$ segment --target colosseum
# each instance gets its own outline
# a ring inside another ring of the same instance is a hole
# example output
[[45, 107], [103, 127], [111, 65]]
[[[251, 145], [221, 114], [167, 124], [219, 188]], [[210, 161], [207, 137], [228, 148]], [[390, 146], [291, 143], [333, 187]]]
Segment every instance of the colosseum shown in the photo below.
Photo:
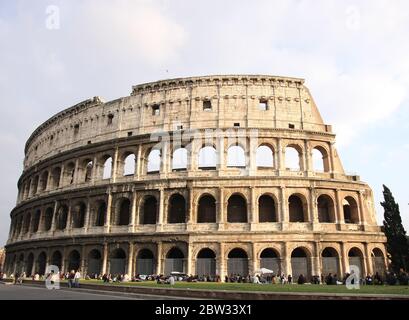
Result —
[[373, 194], [370, 188], [359, 176], [345, 173], [335, 146], [335, 136], [330, 125], [325, 124], [303, 79], [260, 75], [229, 75], [172, 79], [133, 86], [131, 95], [108, 102], [97, 97], [84, 101], [53, 116], [34, 131], [25, 146], [24, 170], [18, 182], [18, 201], [12, 212], [5, 267], [7, 273], [44, 274], [47, 266], [54, 265], [63, 271], [80, 269], [83, 275], [106, 274], [150, 275], [177, 272], [194, 275], [219, 276], [223, 282], [227, 275], [248, 275], [263, 267], [287, 275], [323, 276], [330, 273], [342, 275], [349, 271], [350, 265], [358, 265], [362, 275], [384, 272], [387, 267], [385, 237], [376, 221]]

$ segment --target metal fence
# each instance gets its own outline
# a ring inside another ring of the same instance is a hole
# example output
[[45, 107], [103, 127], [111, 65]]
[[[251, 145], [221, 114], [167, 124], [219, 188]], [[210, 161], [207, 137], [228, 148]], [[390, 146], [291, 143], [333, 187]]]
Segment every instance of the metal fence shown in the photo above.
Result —
[[143, 275], [152, 275], [155, 273], [154, 268], [154, 260], [152, 259], [137, 259], [136, 264], [136, 274]]
[[274, 271], [275, 274], [281, 274], [281, 272], [280, 259], [276, 258], [261, 258], [260, 264], [261, 268], [265, 268]]
[[308, 259], [305, 257], [301, 257], [297, 258], [291, 258], [292, 276], [294, 281], [296, 282], [301, 274], [308, 279], [311, 277], [310, 267], [308, 263]]
[[233, 274], [235, 275], [246, 276], [249, 274], [248, 265], [248, 259], [246, 258], [229, 258], [228, 261], [228, 275], [232, 275]]
[[178, 258], [176, 259], [166, 259], [165, 262], [165, 275], [170, 275], [172, 271], [173, 272], [179, 272], [184, 273], [185, 267], [184, 269], [185, 263], [185, 259]]
[[102, 260], [100, 259], [96, 259], [90, 258], [88, 261], [88, 268], [87, 270], [88, 274], [99, 274], [101, 271], [102, 264]]
[[110, 262], [110, 273], [113, 274], [125, 274], [125, 259], [111, 259]]
[[198, 258], [196, 262], [196, 275], [201, 276], [209, 275], [213, 277], [216, 273], [216, 262], [214, 258]]
[[339, 264], [339, 260], [338, 257], [322, 257], [322, 273], [325, 277], [326, 276], [330, 274], [340, 276]]

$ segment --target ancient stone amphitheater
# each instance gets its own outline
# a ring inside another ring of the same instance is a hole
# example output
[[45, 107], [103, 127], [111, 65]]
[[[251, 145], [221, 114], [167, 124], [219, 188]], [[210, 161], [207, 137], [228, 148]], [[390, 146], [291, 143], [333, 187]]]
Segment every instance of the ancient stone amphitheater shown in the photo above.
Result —
[[387, 265], [384, 236], [376, 222], [372, 191], [358, 176], [345, 173], [335, 147], [335, 136], [330, 125], [324, 123], [310, 93], [302, 79], [259, 75], [230, 75], [172, 79], [134, 86], [130, 96], [107, 102], [97, 97], [82, 102], [55, 115], [35, 130], [26, 144], [23, 174], [18, 182], [18, 203], [11, 213], [11, 223], [5, 267], [7, 273], [44, 274], [47, 266], [54, 265], [62, 270], [81, 269], [83, 274], [168, 274], [175, 271], [195, 275], [224, 276], [233, 274], [248, 275], [265, 268], [294, 277], [346, 273], [351, 264], [359, 266], [363, 275], [384, 271]]

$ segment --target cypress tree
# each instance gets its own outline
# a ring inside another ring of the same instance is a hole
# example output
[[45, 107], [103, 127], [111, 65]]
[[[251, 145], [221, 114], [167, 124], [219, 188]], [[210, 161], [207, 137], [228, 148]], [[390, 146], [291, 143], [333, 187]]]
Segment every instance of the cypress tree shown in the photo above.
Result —
[[383, 220], [384, 231], [387, 238], [387, 249], [391, 263], [391, 267], [397, 274], [400, 269], [408, 270], [409, 264], [409, 244], [406, 236], [406, 232], [402, 224], [402, 220], [400, 215], [399, 206], [396, 202], [390, 190], [383, 184], [383, 189], [384, 201], [380, 203], [384, 209], [384, 222]]

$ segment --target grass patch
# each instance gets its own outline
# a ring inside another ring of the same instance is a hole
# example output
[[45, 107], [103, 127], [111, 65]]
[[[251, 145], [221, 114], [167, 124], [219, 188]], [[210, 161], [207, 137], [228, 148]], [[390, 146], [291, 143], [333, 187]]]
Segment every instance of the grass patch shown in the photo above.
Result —
[[[104, 284], [108, 286], [125, 286], [140, 287], [163, 288], [193, 289], [200, 290], [218, 290], [260, 292], [272, 292], [295, 293], [312, 293], [359, 294], [378, 294], [383, 295], [388, 294], [405, 295], [409, 295], [409, 286], [389, 286], [385, 285], [381, 286], [376, 286], [372, 285], [368, 286], [361, 286], [359, 290], [349, 290], [343, 285], [332, 286], [324, 285], [297, 285], [263, 284], [217, 283], [202, 282], [198, 283], [176, 282], [174, 286], [166, 285], [160, 285], [155, 282], [129, 282], [127, 283], [114, 283]], [[102, 281], [96, 280], [84, 280], [80, 283], [89, 284], [103, 284]]]

